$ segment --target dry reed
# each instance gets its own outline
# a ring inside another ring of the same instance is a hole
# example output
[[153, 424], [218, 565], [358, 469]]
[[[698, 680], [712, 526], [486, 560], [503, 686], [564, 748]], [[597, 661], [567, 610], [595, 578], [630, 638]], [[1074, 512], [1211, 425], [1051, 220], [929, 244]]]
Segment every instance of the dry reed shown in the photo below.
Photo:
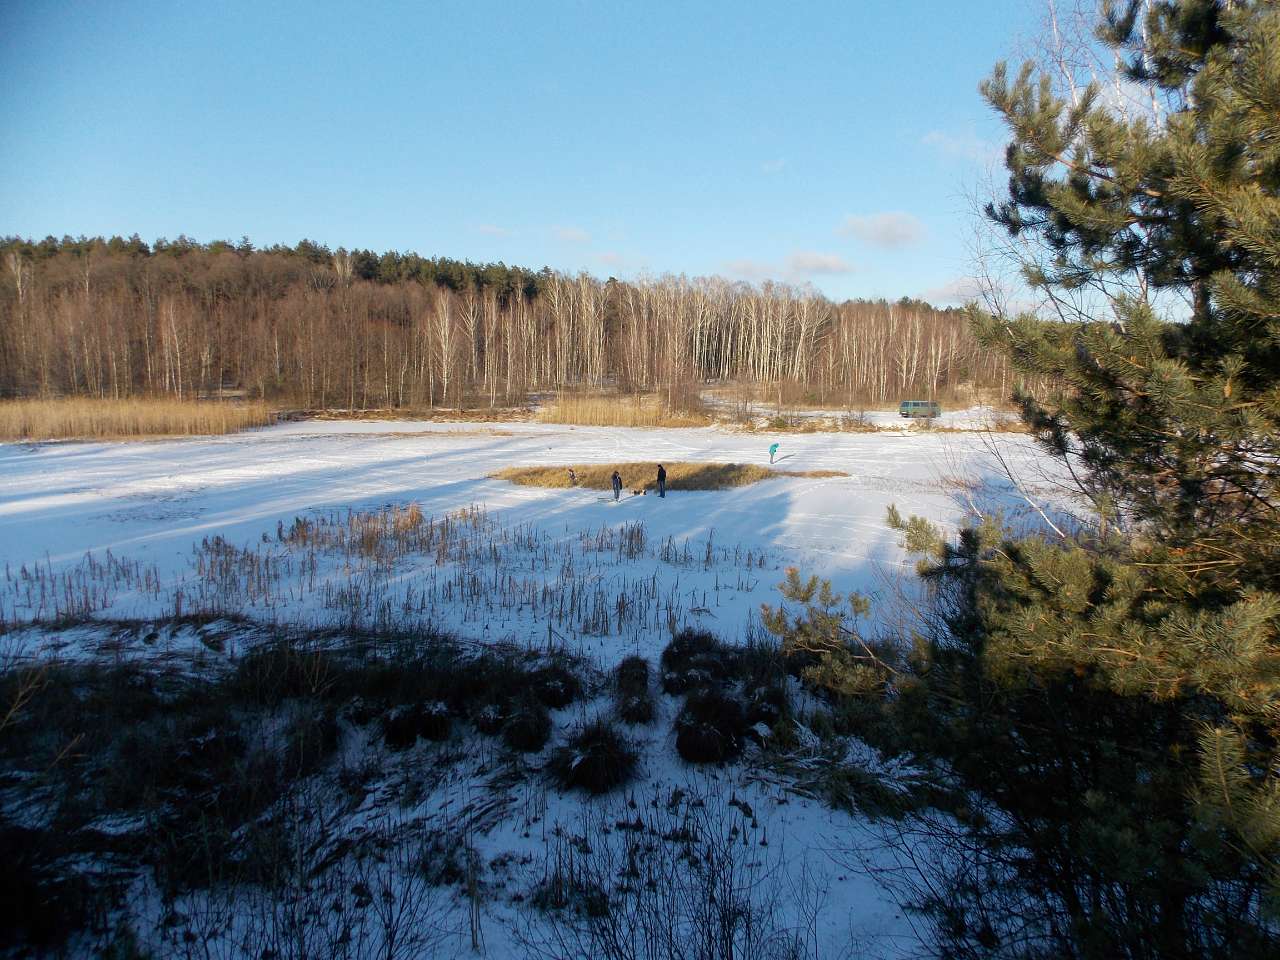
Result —
[[626, 427], [698, 427], [711, 425], [711, 419], [700, 412], [672, 410], [656, 396], [640, 396], [578, 395], [564, 394], [539, 411], [538, 417], [542, 422], [597, 426]]
[[264, 426], [273, 422], [273, 414], [266, 405], [258, 402], [183, 401], [171, 399], [125, 399], [59, 398], [0, 401], [0, 441], [34, 441], [60, 439], [124, 439], [141, 437], [225, 434], [252, 427]]
[[[625, 491], [656, 488], [656, 462], [631, 462], [608, 464], [581, 464], [539, 467], [507, 468], [490, 476], [522, 485], [558, 488], [574, 486], [603, 490], [611, 490], [611, 475], [615, 469], [620, 473]], [[815, 478], [844, 477], [848, 474], [831, 470], [803, 471], [784, 471], [751, 464], [688, 462], [664, 463], [668, 490], [716, 490], [742, 486], [782, 476]], [[574, 470], [575, 482], [570, 484], [569, 469]]]

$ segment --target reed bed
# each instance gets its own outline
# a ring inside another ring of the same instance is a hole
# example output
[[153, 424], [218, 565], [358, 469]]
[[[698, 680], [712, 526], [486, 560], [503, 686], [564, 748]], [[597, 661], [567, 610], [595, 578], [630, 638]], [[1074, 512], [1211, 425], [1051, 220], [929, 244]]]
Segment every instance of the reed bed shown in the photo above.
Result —
[[[592, 489], [611, 490], [611, 474], [617, 469], [622, 479], [625, 491], [656, 489], [656, 462], [631, 462], [604, 464], [579, 464], [555, 466], [507, 468], [490, 475], [520, 485], [560, 488], [576, 486]], [[667, 473], [667, 488], [672, 491], [717, 490], [743, 486], [780, 477], [828, 478], [849, 476], [843, 472], [831, 470], [787, 471], [751, 464], [699, 462], [664, 462]], [[570, 481], [569, 470], [574, 471], [574, 482]]]
[[596, 426], [627, 427], [697, 427], [708, 426], [714, 421], [701, 411], [672, 409], [655, 396], [643, 396], [575, 395], [567, 394], [559, 397], [539, 411], [538, 418], [541, 422]]
[[489, 640], [538, 644], [592, 637], [616, 637], [628, 642], [677, 628], [689, 614], [701, 615], [757, 589], [764, 571], [778, 569], [777, 560], [759, 548], [717, 543], [712, 530], [697, 541], [669, 536], [651, 540], [640, 521], [559, 536], [528, 522], [509, 523], [476, 505], [439, 515], [426, 515], [415, 503], [365, 511], [328, 511], [279, 523], [275, 535], [239, 547], [216, 535], [194, 544], [187, 571], [165, 577], [156, 567], [107, 554], [57, 569], [45, 562], [0, 570], [0, 634], [31, 623], [66, 624], [108, 616], [120, 619], [242, 619], [303, 629], [342, 628], [386, 634], [438, 634], [442, 629], [484, 634]]
[[273, 413], [264, 403], [255, 402], [188, 401], [168, 399], [122, 399], [59, 398], [0, 401], [0, 441], [36, 441], [62, 439], [101, 440], [168, 436], [217, 435], [273, 423]]

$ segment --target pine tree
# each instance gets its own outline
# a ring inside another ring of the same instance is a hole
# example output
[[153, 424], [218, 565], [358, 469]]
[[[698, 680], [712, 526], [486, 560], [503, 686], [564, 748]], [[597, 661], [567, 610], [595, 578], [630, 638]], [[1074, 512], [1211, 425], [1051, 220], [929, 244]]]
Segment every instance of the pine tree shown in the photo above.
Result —
[[[1263, 956], [1280, 952], [1280, 403], [1280, 5], [1240, 0], [1135, 1], [1104, 5], [1097, 36], [1123, 58], [1125, 77], [1171, 107], [1163, 117], [1127, 117], [1093, 85], [1071, 97], [1029, 64], [1012, 77], [1001, 64], [982, 91], [1010, 128], [1008, 199], [987, 209], [994, 221], [1050, 251], [1047, 262], [1027, 266], [1026, 280], [1047, 291], [1100, 290], [1106, 313], [1081, 324], [974, 314], [982, 340], [1007, 352], [1025, 382], [1051, 385], [1016, 397], [1036, 441], [1072, 470], [1094, 516], [1074, 533], [1016, 536], [989, 523], [965, 532], [926, 567], [943, 625], [892, 705], [910, 750], [947, 768], [959, 781], [953, 813], [965, 830], [948, 848], [950, 877], [923, 901], [948, 952], [955, 955], [1156, 956]], [[1184, 295], [1187, 317], [1157, 316], [1162, 293]]]

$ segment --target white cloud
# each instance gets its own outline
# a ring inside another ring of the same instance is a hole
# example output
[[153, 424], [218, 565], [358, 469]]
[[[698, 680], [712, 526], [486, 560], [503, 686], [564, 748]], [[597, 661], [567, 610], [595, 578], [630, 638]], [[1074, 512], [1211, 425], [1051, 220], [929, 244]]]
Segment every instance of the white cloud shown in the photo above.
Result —
[[941, 306], [952, 305], [961, 305], [981, 297], [982, 291], [980, 284], [976, 279], [969, 277], [957, 277], [945, 283], [927, 290], [921, 294], [920, 298], [932, 304]]
[[736, 259], [722, 264], [721, 269], [729, 276], [750, 280], [761, 280], [779, 274], [777, 268], [767, 262], [750, 259]]
[[926, 231], [922, 222], [910, 213], [892, 211], [865, 215], [848, 215], [837, 229], [838, 234], [854, 236], [874, 246], [890, 249], [906, 247], [919, 242], [924, 238]]
[[854, 272], [855, 266], [840, 255], [811, 251], [795, 251], [780, 262], [766, 261], [747, 258], [737, 259], [722, 263], [720, 269], [727, 276], [751, 281], [776, 280], [781, 279], [791, 282], [802, 282], [816, 276], [836, 276]]
[[591, 234], [587, 231], [581, 228], [574, 226], [558, 226], [552, 228], [553, 235], [559, 240], [566, 243], [588, 243], [591, 239]]
[[479, 224], [473, 228], [475, 232], [483, 235], [502, 238], [510, 237], [514, 235], [514, 231], [508, 228], [492, 224]]
[[852, 273], [854, 269], [853, 265], [837, 254], [829, 254], [812, 251], [797, 251], [788, 257], [786, 263], [787, 271], [795, 277], [808, 277], [816, 275], [835, 275]]
[[969, 132], [957, 135], [938, 130], [932, 130], [922, 138], [921, 142], [936, 149], [949, 156], [956, 157], [980, 164], [989, 164], [999, 159], [1002, 154], [1001, 146]]
[[785, 168], [787, 162], [785, 158], [778, 158], [764, 162], [761, 166], [762, 172], [768, 175], [779, 173]]

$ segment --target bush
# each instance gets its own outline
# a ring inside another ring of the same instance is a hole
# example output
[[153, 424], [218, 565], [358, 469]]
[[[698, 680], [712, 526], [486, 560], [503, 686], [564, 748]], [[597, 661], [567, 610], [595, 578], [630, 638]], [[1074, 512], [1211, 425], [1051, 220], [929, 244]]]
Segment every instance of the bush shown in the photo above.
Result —
[[285, 760], [286, 774], [289, 778], [309, 775], [331, 756], [338, 746], [340, 733], [334, 714], [328, 710], [311, 709], [300, 713], [291, 723], [287, 731]]
[[677, 750], [682, 758], [691, 763], [706, 763], [721, 762], [735, 757], [741, 752], [746, 720], [741, 704], [725, 694], [717, 691], [703, 691], [689, 695], [675, 722]]
[[448, 703], [436, 700], [423, 703], [403, 705], [392, 708], [382, 718], [384, 740], [388, 746], [394, 749], [404, 749], [414, 744], [419, 737], [430, 741], [441, 742], [448, 739], [451, 731], [451, 718]]
[[288, 699], [307, 697], [323, 697], [330, 693], [338, 674], [334, 656], [326, 652], [308, 650], [287, 641], [278, 641], [249, 651], [238, 661], [229, 685], [229, 693], [239, 701], [261, 705], [277, 705]]
[[485, 652], [478, 656], [457, 661], [437, 671], [436, 695], [445, 699], [456, 715], [463, 716], [475, 713], [477, 703], [506, 704], [528, 689], [529, 673], [516, 657], [499, 653]]
[[529, 677], [529, 688], [537, 699], [546, 706], [553, 709], [565, 707], [582, 695], [582, 685], [578, 678], [563, 665], [556, 663], [534, 671]]
[[546, 707], [532, 698], [526, 698], [517, 703], [502, 728], [503, 742], [512, 749], [524, 752], [538, 752], [545, 746], [550, 737], [552, 726], [550, 715]]
[[790, 712], [789, 696], [785, 688], [780, 683], [759, 688], [751, 695], [747, 704], [745, 721], [748, 728], [761, 724], [771, 729]]
[[493, 702], [480, 704], [472, 711], [470, 719], [477, 732], [487, 735], [495, 735], [500, 733], [507, 718], [507, 712], [500, 703]]
[[416, 742], [418, 734], [417, 705], [402, 705], [393, 708], [381, 717], [381, 723], [384, 741], [391, 749], [406, 749]]
[[734, 654], [708, 631], [685, 628], [676, 634], [661, 656], [663, 690], [670, 694], [683, 693], [716, 685], [726, 679], [732, 671]]
[[451, 718], [448, 704], [442, 701], [432, 701], [422, 705], [420, 709], [419, 730], [419, 735], [424, 739], [436, 742], [442, 742], [448, 740], [451, 730]]
[[742, 681], [744, 692], [751, 694], [760, 688], [778, 685], [787, 674], [788, 665], [779, 643], [770, 641], [753, 640], [736, 650], [735, 675]]
[[36, 830], [0, 821], [0, 856], [5, 864], [7, 893], [0, 897], [0, 948], [19, 948], [18, 956], [29, 955], [24, 951], [34, 949], [34, 955], [56, 955], [71, 931], [78, 930], [93, 909], [94, 885], [59, 862], [67, 851], [62, 848], [66, 840], [53, 831]]
[[614, 681], [617, 692], [623, 696], [631, 696], [649, 693], [650, 666], [647, 660], [639, 656], [631, 656], [624, 659], [615, 670]]
[[616, 705], [616, 712], [619, 719], [628, 724], [639, 725], [651, 723], [655, 715], [655, 705], [649, 694], [632, 696], [619, 700]]
[[566, 744], [555, 751], [548, 766], [549, 772], [562, 788], [580, 788], [592, 794], [603, 794], [627, 782], [634, 776], [638, 759], [636, 751], [621, 733], [611, 724], [602, 720], [596, 720], [577, 731]]
[[632, 656], [623, 660], [615, 671], [614, 680], [616, 711], [620, 719], [629, 724], [646, 724], [652, 721], [654, 716], [654, 704], [650, 691], [649, 677], [650, 671], [648, 661], [638, 656]]

